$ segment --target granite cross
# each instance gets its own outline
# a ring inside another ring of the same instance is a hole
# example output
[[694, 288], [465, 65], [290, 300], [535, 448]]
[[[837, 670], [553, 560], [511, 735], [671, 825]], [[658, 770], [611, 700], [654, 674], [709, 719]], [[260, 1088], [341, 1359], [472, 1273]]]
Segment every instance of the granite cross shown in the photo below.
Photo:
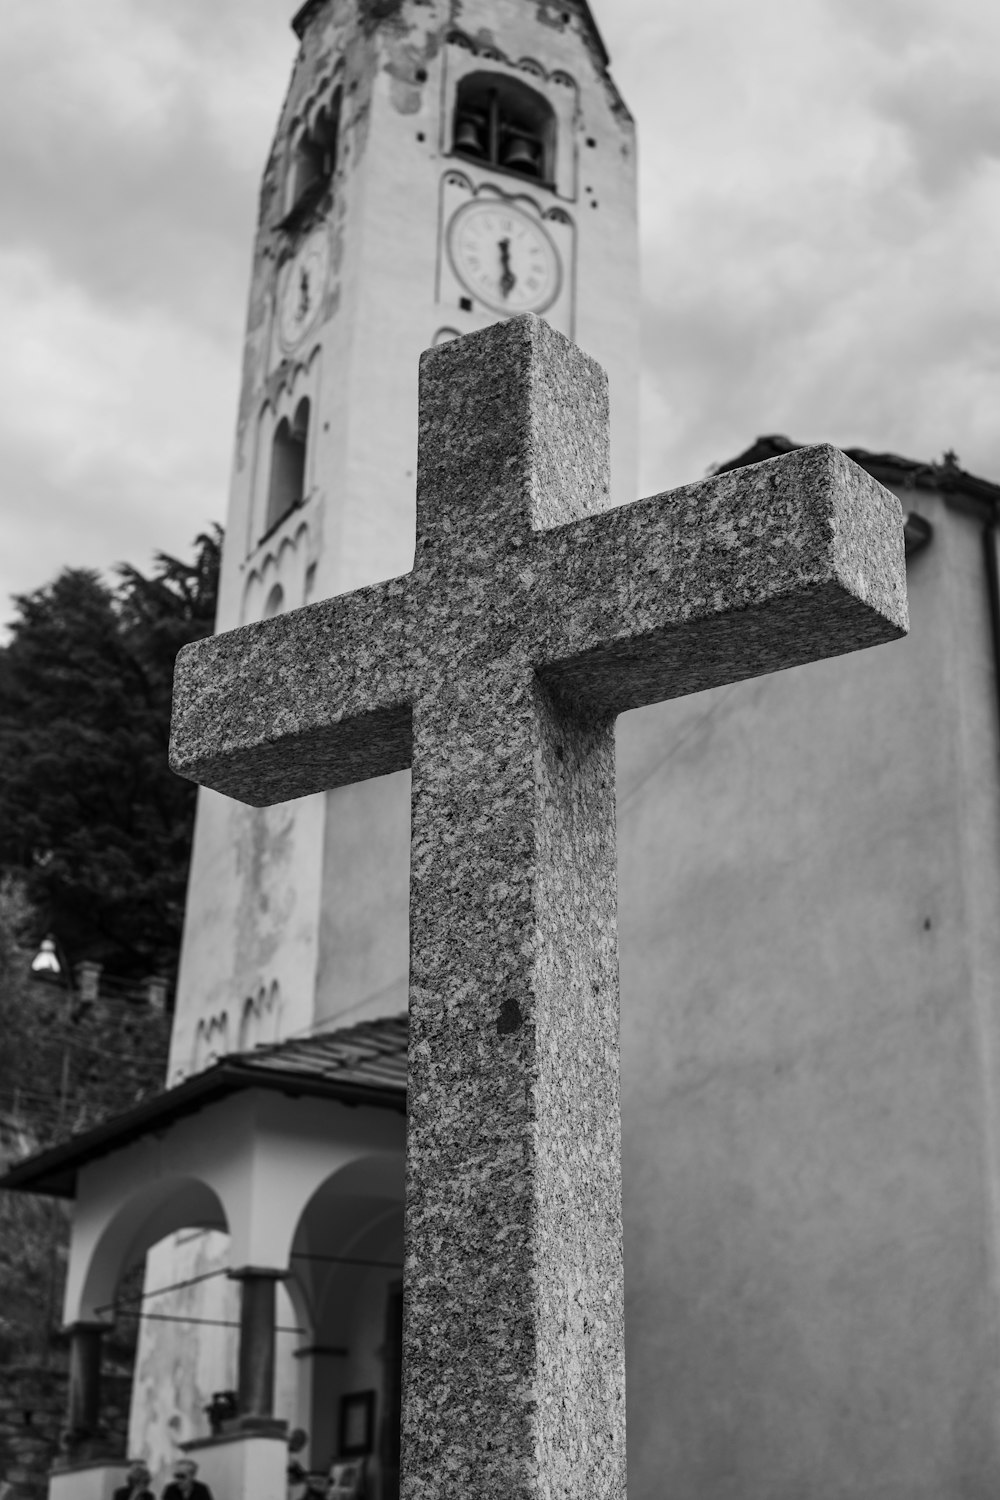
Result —
[[265, 805], [412, 766], [410, 981], [402, 1490], [405, 1500], [621, 1500], [625, 1488], [623, 1287], [620, 1194], [614, 719], [623, 710], [896, 638], [907, 629], [900, 503], [834, 448], [814, 448], [609, 510], [606, 377], [575, 346], [529, 315], [430, 350], [421, 361], [416, 557], [412, 573], [199, 643], [182, 651], [176, 674], [172, 761], [180, 773], [252, 805]]

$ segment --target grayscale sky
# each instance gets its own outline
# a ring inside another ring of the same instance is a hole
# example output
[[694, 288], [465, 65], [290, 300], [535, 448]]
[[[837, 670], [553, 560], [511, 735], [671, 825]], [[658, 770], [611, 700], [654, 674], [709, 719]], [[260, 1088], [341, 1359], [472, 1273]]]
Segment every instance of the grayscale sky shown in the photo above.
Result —
[[[1000, 5], [988, 0], [592, 0], [620, 86], [640, 128], [643, 279], [642, 491], [693, 480], [764, 432], [892, 450], [927, 460], [953, 447], [965, 468], [1000, 481]], [[156, 548], [185, 553], [198, 529], [224, 514], [257, 183], [294, 52], [288, 0], [34, 0], [5, 8], [0, 66], [0, 501], [0, 622], [10, 593], [39, 587], [66, 563], [106, 568], [121, 559], [147, 566]]]

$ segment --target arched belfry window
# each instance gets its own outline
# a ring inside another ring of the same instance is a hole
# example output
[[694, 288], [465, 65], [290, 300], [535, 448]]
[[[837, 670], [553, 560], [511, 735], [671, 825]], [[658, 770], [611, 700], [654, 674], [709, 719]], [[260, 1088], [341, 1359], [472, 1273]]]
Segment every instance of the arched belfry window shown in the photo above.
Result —
[[273, 437], [265, 533], [270, 531], [287, 513], [302, 503], [305, 493], [305, 481], [310, 405], [308, 398], [303, 398], [298, 404], [292, 422], [286, 417], [279, 422]]
[[452, 143], [455, 153], [546, 183], [551, 183], [554, 177], [556, 134], [555, 114], [549, 102], [535, 90], [519, 80], [490, 72], [474, 72], [462, 79], [457, 90]]
[[337, 168], [341, 93], [339, 87], [325, 105], [293, 132], [289, 156], [286, 184], [284, 226], [290, 226], [306, 215], [317, 202], [332, 179]]

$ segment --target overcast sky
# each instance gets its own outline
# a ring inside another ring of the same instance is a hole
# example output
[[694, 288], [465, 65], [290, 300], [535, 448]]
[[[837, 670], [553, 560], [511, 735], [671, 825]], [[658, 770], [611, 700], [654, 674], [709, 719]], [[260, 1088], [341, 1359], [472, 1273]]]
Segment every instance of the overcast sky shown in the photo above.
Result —
[[[953, 447], [964, 467], [1000, 482], [1000, 4], [987, 0], [592, 0], [618, 83], [639, 124], [644, 316], [642, 491], [695, 479], [764, 432], [888, 450], [927, 460]], [[66, 563], [106, 568], [121, 559], [147, 566], [156, 548], [185, 553], [198, 530], [224, 515], [257, 184], [293, 57], [292, 0], [33, 0], [4, 8], [0, 65], [0, 457], [3, 516], [0, 598], [44, 584]]]

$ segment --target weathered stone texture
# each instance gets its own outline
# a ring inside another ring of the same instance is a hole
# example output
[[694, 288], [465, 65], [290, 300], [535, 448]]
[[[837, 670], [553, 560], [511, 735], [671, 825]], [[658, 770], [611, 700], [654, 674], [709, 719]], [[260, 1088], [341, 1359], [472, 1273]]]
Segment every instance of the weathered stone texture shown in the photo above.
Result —
[[613, 511], [607, 505], [607, 400], [602, 371], [566, 340], [530, 315], [433, 350], [422, 361], [417, 550], [411, 575], [189, 648], [178, 660], [173, 756], [175, 769], [248, 802], [265, 803], [412, 764], [411, 958], [403, 1464], [406, 1500], [473, 1494], [488, 1500], [624, 1496], [624, 1355], [620, 1189], [613, 720], [622, 709], [897, 637], [907, 628], [900, 505], [832, 449], [818, 449]]
[[[60, 1438], [66, 1424], [67, 1398], [67, 1375], [65, 1369], [25, 1365], [8, 1365], [0, 1369], [0, 1479], [12, 1486], [11, 1500], [46, 1500], [50, 1470], [61, 1451]], [[103, 1378], [102, 1423], [113, 1451], [124, 1454], [127, 1435], [130, 1379], [127, 1375], [106, 1374]]]

